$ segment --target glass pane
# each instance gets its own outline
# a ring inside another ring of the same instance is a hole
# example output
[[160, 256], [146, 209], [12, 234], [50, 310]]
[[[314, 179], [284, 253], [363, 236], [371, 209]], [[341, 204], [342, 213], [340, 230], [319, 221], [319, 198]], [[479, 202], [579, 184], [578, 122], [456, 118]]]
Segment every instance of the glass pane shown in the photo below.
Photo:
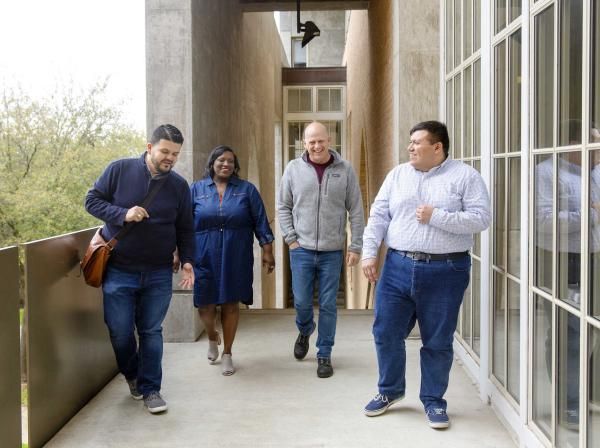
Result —
[[557, 202], [558, 210], [558, 260], [557, 264], [558, 276], [559, 298], [567, 301], [579, 308], [580, 300], [581, 219], [581, 152], [560, 153], [558, 160], [558, 198]]
[[508, 143], [508, 151], [513, 152], [521, 151], [521, 56], [521, 32], [520, 30], [509, 36], [509, 67], [508, 78], [509, 100], [508, 133], [509, 142]]
[[480, 49], [481, 43], [481, 23], [480, 19], [481, 9], [481, 0], [473, 0], [473, 21], [474, 19], [473, 26], [474, 31], [473, 40], [473, 51], [475, 52]]
[[582, 12], [583, 0], [560, 1], [560, 14], [559, 21], [560, 25], [559, 40], [559, 145], [563, 146], [581, 143], [582, 113], [582, 63], [583, 29]]
[[591, 120], [590, 127], [592, 130], [590, 137], [590, 142], [600, 142], [600, 0], [593, 0], [591, 7], [592, 20], [591, 33], [591, 55], [590, 66], [591, 70], [590, 83], [590, 109]]
[[294, 38], [292, 41], [292, 63], [293, 67], [307, 67], [307, 58], [306, 47], [302, 47], [301, 42], [302, 44], [302, 39], [298, 39]]
[[565, 310], [557, 307], [557, 340], [558, 344], [557, 363], [557, 382], [558, 386], [557, 405], [557, 447], [573, 447], [578, 446], [579, 430], [579, 373], [580, 333], [579, 318]]
[[553, 115], [553, 82], [554, 84], [553, 70], [548, 68], [554, 66], [553, 38], [554, 27], [553, 22], [554, 7], [551, 6], [535, 17], [534, 27], [535, 29], [535, 39], [534, 96], [534, 148], [553, 147], [552, 131]]
[[465, 291], [464, 296], [462, 307], [462, 312], [461, 335], [463, 339], [468, 345], [472, 347], [471, 334], [472, 301], [471, 292], [471, 285], [470, 283]]
[[303, 112], [312, 112], [312, 89], [304, 89], [300, 90], [300, 111]]
[[600, 150], [590, 152], [590, 173], [589, 180], [590, 200], [591, 204], [589, 221], [589, 258], [589, 285], [590, 291], [589, 314], [600, 320]]
[[506, 211], [506, 207], [505, 196], [506, 192], [505, 159], [494, 159], [494, 209], [493, 213], [494, 245], [494, 252], [493, 259], [496, 266], [502, 269], [506, 268], [505, 259], [505, 253], [506, 231], [505, 225]]
[[511, 22], [517, 18], [521, 15], [521, 0], [511, 0], [511, 5], [509, 13], [509, 22]]
[[453, 34], [453, 0], [446, 0], [446, 28], [445, 32], [446, 44], [446, 73], [450, 73], [453, 69]]
[[518, 403], [520, 400], [520, 286], [518, 283], [508, 279], [508, 343], [507, 366], [507, 390]]
[[463, 5], [465, 17], [463, 22], [464, 26], [463, 31], [464, 31], [463, 44], [463, 55], [466, 60], [472, 53], [472, 16], [473, 0], [463, 0]]
[[454, 67], [458, 66], [461, 62], [461, 51], [462, 47], [461, 38], [461, 0], [455, 0], [454, 3]]
[[495, 94], [495, 127], [494, 131], [495, 139], [495, 153], [504, 153], [506, 150], [505, 146], [506, 126], [505, 114], [506, 112], [506, 41], [503, 41], [495, 47], [495, 80], [494, 82], [495, 86], [494, 90]]
[[342, 89], [338, 88], [333, 88], [335, 89], [329, 89], [330, 95], [330, 110], [335, 112], [338, 111], [342, 111]]
[[481, 108], [481, 68], [480, 59], [474, 63], [473, 82], [474, 87], [473, 92], [473, 156], [477, 157], [481, 155], [480, 146], [480, 136], [481, 118], [480, 114]]
[[297, 89], [288, 89], [288, 112], [298, 112], [299, 110], [299, 90]]
[[[474, 238], [473, 253], [478, 256], [481, 256], [481, 233], [476, 233], [475, 235], [474, 233]], [[479, 172], [481, 175], [481, 161], [479, 160], [474, 160], [473, 163], [473, 168]]]
[[536, 245], [534, 257], [534, 285], [552, 294], [552, 262], [553, 240], [553, 175], [554, 169], [551, 155], [535, 155], [534, 180], [534, 189], [535, 193], [534, 200], [535, 221], [534, 222], [534, 240]]
[[533, 380], [532, 388], [533, 395], [532, 412], [534, 421], [547, 437], [551, 439], [552, 399], [552, 384], [551, 380], [552, 368], [552, 303], [539, 296], [534, 294], [533, 319], [533, 364], [532, 368]]
[[480, 303], [481, 297], [480, 292], [481, 266], [479, 260], [475, 259], [472, 259], [472, 279], [471, 283], [473, 315], [472, 316], [473, 328], [472, 337], [473, 343], [472, 348], [477, 355], [480, 355], [480, 320], [481, 316], [480, 311]]
[[464, 87], [463, 91], [464, 109], [464, 140], [463, 149], [464, 151], [463, 156], [467, 158], [472, 156], [472, 137], [471, 133], [472, 125], [472, 111], [471, 92], [472, 70], [472, 66], [468, 66], [464, 72]]
[[455, 94], [454, 103], [454, 137], [450, 147], [454, 146], [454, 157], [458, 159], [462, 158], [461, 150], [462, 148], [462, 142], [461, 137], [462, 133], [461, 118], [462, 112], [461, 101], [461, 97], [460, 99], [462, 89], [461, 86], [461, 74], [458, 74], [454, 79], [454, 90]]
[[495, 0], [495, 29], [496, 33], [500, 31], [506, 27], [506, 0]]
[[[450, 81], [446, 82], [446, 123], [448, 131], [450, 138], [453, 134], [453, 112], [454, 108], [453, 101], [453, 83], [451, 79]], [[454, 146], [453, 142], [450, 142], [450, 154], [454, 159]]]
[[521, 159], [513, 157], [509, 159], [508, 196], [508, 252], [507, 256], [508, 272], [517, 277], [520, 277], [520, 254], [521, 218]]
[[288, 154], [289, 160], [293, 160], [295, 158], [300, 157], [304, 150], [302, 142], [303, 136], [304, 131], [306, 127], [310, 122], [306, 121], [304, 122], [288, 122]]
[[326, 112], [331, 110], [329, 94], [329, 89], [326, 89], [320, 88], [318, 89], [317, 90], [317, 110], [320, 112]]
[[499, 272], [493, 270], [493, 290], [494, 292], [493, 301], [493, 359], [492, 372], [501, 384], [506, 385], [505, 366], [504, 362], [506, 347], [505, 337], [506, 333], [505, 323], [506, 303], [505, 277]]
[[330, 138], [330, 147], [336, 151], [341, 154], [342, 152], [342, 122], [333, 120], [334, 121], [321, 121], [328, 129], [329, 134]]
[[587, 447], [594, 447], [600, 446], [600, 329], [589, 326], [589, 359], [588, 382], [588, 411], [587, 422], [588, 428]]

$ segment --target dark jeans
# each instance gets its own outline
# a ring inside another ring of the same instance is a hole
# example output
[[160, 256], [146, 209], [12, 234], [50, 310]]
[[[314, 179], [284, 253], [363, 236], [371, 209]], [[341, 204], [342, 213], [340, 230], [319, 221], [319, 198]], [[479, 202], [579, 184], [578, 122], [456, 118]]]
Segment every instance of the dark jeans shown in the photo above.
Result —
[[443, 398], [448, 386], [449, 374], [453, 359], [453, 336], [456, 329], [458, 314], [465, 290], [469, 282], [471, 262], [469, 255], [454, 260], [432, 261], [415, 261], [393, 250], [388, 250], [384, 266], [377, 286], [375, 302], [375, 320], [373, 326], [379, 369], [378, 392], [394, 398], [405, 393], [406, 384], [405, 379], [406, 361], [405, 340], [417, 320], [421, 331], [422, 347], [420, 352], [421, 364], [421, 381], [420, 398], [426, 410], [431, 407], [446, 409], [446, 402]]
[[[107, 270], [103, 285], [104, 303], [104, 318], [109, 331], [119, 370], [128, 380], [137, 379], [138, 391], [145, 396], [154, 391], [160, 391], [162, 376], [161, 364], [163, 351], [162, 326], [172, 295], [172, 269], [166, 269], [137, 273], [129, 273], [110, 266]], [[134, 333], [137, 328], [139, 348]]]

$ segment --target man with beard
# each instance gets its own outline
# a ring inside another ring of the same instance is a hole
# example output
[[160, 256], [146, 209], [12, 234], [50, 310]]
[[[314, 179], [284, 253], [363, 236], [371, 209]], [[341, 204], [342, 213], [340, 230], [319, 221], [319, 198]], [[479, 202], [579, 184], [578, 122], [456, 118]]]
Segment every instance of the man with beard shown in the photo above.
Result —
[[[138, 158], [123, 159], [112, 162], [87, 193], [85, 206], [88, 213], [105, 222], [101, 232], [104, 239], [109, 242], [124, 226], [132, 227], [120, 240], [112, 252], [103, 281], [104, 316], [120, 372], [125, 376], [132, 398], [143, 401], [150, 413], [166, 412], [167, 406], [160, 394], [162, 375], [161, 361], [163, 349], [162, 326], [172, 295], [172, 274], [182, 268], [181, 288], [190, 289], [194, 283], [193, 261], [194, 241], [191, 201], [187, 181], [172, 170], [180, 153], [184, 137], [176, 127], [166, 124], [158, 127], [153, 133], [146, 151]], [[140, 344], [136, 343], [135, 330]]]

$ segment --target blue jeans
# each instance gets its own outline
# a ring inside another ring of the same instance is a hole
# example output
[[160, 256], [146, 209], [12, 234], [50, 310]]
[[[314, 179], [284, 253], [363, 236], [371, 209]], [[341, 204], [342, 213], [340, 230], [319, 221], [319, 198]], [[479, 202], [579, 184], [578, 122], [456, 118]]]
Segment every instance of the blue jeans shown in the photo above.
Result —
[[316, 278], [319, 283], [319, 316], [318, 323], [317, 358], [329, 358], [334, 344], [336, 328], [337, 314], [336, 298], [338, 290], [343, 257], [343, 251], [318, 251], [310, 250], [300, 247], [290, 251], [290, 260], [292, 275], [292, 285], [296, 315], [296, 324], [300, 333], [304, 335], [310, 335], [315, 328], [313, 309], [313, 294]]
[[396, 397], [405, 393], [406, 384], [405, 379], [406, 361], [405, 340], [418, 320], [423, 345], [420, 352], [421, 368], [421, 381], [420, 398], [425, 408], [433, 407], [446, 409], [447, 404], [443, 397], [447, 389], [450, 371], [453, 359], [453, 337], [463, 296], [469, 281], [471, 261], [468, 255], [454, 260], [432, 261], [415, 261], [391, 249], [387, 253], [386, 259], [376, 291], [373, 331], [379, 366], [379, 392], [392, 397]]
[[[161, 364], [163, 351], [162, 324], [168, 309], [172, 294], [172, 269], [163, 269], [154, 271], [134, 273], [108, 267], [103, 284], [104, 304], [104, 319], [109, 331], [110, 338], [120, 372], [129, 380], [136, 379], [138, 391], [145, 396], [154, 391], [160, 391], [162, 376]], [[137, 328], [139, 348], [134, 333]]]

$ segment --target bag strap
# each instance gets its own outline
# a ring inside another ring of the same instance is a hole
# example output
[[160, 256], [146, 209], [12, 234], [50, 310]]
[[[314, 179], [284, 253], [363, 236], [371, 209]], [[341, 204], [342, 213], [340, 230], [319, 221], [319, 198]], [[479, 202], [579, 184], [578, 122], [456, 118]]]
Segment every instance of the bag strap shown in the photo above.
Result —
[[[159, 191], [166, 182], [166, 175], [164, 179], [157, 181], [153, 187], [148, 193], [144, 199], [141, 205], [142, 208], [147, 209], [154, 199]], [[115, 247], [119, 239], [123, 238], [137, 223], [135, 222], [128, 222], [119, 230], [107, 244], [110, 246], [111, 250]]]

